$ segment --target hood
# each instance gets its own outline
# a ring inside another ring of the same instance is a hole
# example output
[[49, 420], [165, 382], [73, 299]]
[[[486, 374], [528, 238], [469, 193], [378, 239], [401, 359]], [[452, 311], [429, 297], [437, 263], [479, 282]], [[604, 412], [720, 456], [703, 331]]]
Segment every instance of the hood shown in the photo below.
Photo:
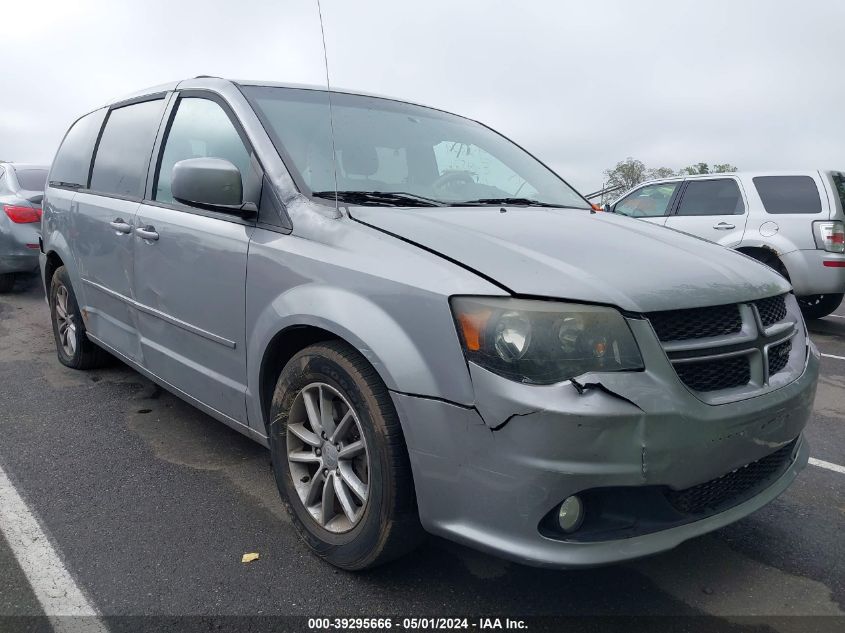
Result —
[[772, 296], [790, 290], [789, 283], [770, 269], [748, 257], [699, 238], [639, 220], [613, 214], [567, 209], [507, 207], [503, 213], [498, 207], [414, 208], [352, 207], [349, 212], [354, 219], [404, 239], [453, 260], [497, 282], [514, 294], [606, 304], [637, 312], [709, 306], [747, 301]]

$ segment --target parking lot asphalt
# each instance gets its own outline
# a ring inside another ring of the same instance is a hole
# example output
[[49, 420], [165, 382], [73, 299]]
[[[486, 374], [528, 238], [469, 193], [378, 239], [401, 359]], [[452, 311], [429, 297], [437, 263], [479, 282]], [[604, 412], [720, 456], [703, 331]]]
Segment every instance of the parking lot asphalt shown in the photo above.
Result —
[[[362, 574], [343, 573], [316, 559], [298, 539], [280, 503], [265, 449], [199, 412], [120, 363], [106, 369], [80, 373], [63, 367], [56, 360], [47, 307], [37, 278], [20, 280], [14, 292], [0, 297], [0, 463], [54, 545], [65, 565], [92, 603], [105, 616], [146, 615], [431, 615], [711, 615], [727, 619], [748, 615], [844, 615], [845, 598], [845, 474], [810, 464], [786, 494], [746, 519], [659, 556], [629, 564], [578, 571], [539, 570], [503, 561], [433, 537], [419, 551], [390, 565]], [[845, 306], [812, 327], [812, 338], [824, 354], [814, 417], [807, 430], [813, 458], [845, 466], [845, 359], [845, 328]], [[0, 615], [42, 613], [4, 539], [0, 538]], [[260, 560], [246, 565], [240, 561], [245, 552], [259, 552]]]

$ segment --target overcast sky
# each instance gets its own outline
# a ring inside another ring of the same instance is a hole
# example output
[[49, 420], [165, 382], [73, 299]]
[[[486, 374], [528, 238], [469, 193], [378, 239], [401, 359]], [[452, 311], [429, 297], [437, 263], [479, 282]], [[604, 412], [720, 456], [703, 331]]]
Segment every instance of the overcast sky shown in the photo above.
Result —
[[[694, 162], [729, 162], [743, 169], [845, 168], [845, 3], [838, 0], [712, 2], [548, 1], [518, 2], [434, 0], [322, 0], [330, 79], [333, 86], [376, 92], [440, 107], [484, 121], [528, 148], [585, 193], [601, 186], [603, 170], [630, 155], [652, 166], [681, 167]], [[203, 74], [227, 77], [325, 84], [325, 71], [316, 0], [28, 0], [3, 3], [3, 50], [7, 52], [0, 67], [0, 159], [48, 163], [71, 120], [115, 97], [153, 84]]]

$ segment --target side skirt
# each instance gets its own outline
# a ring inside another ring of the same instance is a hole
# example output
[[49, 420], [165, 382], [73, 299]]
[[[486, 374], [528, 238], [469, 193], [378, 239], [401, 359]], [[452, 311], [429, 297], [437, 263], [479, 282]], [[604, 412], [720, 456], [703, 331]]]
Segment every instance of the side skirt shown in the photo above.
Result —
[[265, 447], [269, 448], [268, 438], [251, 427], [211, 407], [167, 382], [156, 375], [103, 342], [86, 331], [86, 336], [93, 342], [118, 358], [136, 371], [186, 402], [233, 429], [255, 441]]

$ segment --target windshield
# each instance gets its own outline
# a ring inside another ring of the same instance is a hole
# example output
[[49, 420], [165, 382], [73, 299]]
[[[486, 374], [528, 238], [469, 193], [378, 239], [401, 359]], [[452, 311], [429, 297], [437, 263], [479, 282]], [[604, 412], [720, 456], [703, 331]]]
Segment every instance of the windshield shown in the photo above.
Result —
[[15, 174], [21, 189], [25, 190], [43, 192], [46, 185], [48, 171], [45, 169], [36, 169], [27, 168], [23, 169], [15, 169]]
[[[327, 92], [316, 90], [247, 86], [244, 91], [289, 167], [297, 172], [293, 175], [301, 189], [312, 195], [333, 198], [336, 188], [338, 200], [360, 204], [385, 204], [391, 201], [417, 207], [417, 202], [431, 204], [538, 204], [586, 209], [590, 208], [584, 199], [554, 173], [510, 141], [481, 124], [445, 112], [386, 99], [331, 92], [331, 120]], [[373, 196], [361, 194], [398, 194]]]

